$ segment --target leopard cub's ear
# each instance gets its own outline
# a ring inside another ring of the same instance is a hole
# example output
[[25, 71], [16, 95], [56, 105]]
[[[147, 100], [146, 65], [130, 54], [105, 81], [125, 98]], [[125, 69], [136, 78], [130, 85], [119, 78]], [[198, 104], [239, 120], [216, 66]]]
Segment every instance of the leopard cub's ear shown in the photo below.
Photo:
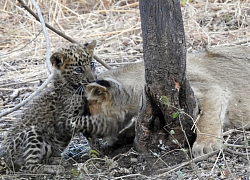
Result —
[[53, 53], [50, 59], [51, 62], [53, 67], [57, 68], [55, 69], [60, 69], [64, 64], [67, 58], [64, 54], [57, 52], [55, 53]]
[[86, 44], [88, 53], [92, 56], [94, 52], [94, 49], [97, 43], [96, 40], [94, 40], [90, 43], [88, 43]]

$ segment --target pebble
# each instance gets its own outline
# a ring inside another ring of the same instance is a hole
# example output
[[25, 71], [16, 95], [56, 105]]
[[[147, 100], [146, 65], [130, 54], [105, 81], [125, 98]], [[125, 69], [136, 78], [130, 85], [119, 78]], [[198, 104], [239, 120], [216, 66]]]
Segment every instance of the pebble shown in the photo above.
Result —
[[132, 158], [130, 159], [131, 163], [134, 163], [138, 161], [137, 158]]

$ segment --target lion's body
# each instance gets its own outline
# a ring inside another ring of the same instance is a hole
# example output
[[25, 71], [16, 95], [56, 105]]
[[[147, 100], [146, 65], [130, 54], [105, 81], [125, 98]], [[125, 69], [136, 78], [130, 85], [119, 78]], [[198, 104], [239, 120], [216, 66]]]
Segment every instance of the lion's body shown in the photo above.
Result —
[[[210, 49], [208, 53], [199, 55], [191, 55], [188, 57], [187, 72], [196, 97], [199, 101], [202, 113], [197, 125], [197, 138], [193, 146], [193, 152], [194, 156], [199, 156], [220, 148], [222, 143], [220, 140], [222, 135], [222, 127], [227, 128], [233, 128], [250, 129], [250, 98], [249, 94], [250, 90], [250, 57], [250, 49], [247, 47], [226, 47]], [[208, 135], [202, 135], [201, 133], [204, 133]]]
[[[250, 49], [246, 47], [239, 47], [225, 48], [220, 48], [212, 49], [207, 53], [188, 55], [187, 66], [187, 74], [202, 111], [197, 127], [197, 138], [193, 146], [193, 155], [198, 156], [220, 148], [221, 144], [220, 140], [222, 135], [222, 126], [250, 129], [250, 98], [249, 94], [250, 90], [250, 58]], [[126, 134], [127, 125], [132, 115], [136, 116], [139, 109], [141, 100], [139, 95], [141, 94], [144, 86], [144, 63], [125, 65], [125, 67], [115, 70], [116, 73], [105, 73], [97, 78], [101, 81], [88, 85], [86, 92], [90, 103], [90, 111], [94, 114], [102, 114], [106, 119], [110, 118], [111, 123], [117, 123], [117, 127], [122, 122], [123, 126], [119, 127], [119, 133]], [[134, 127], [129, 126], [129, 133], [134, 132]], [[208, 135], [202, 135], [199, 132], [204, 133]], [[116, 137], [120, 134], [112, 135]]]

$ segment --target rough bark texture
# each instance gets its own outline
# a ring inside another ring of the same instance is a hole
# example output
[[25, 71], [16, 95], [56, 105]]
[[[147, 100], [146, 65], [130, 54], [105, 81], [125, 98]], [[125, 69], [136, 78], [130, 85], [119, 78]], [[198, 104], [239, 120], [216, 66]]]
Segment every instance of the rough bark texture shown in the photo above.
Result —
[[[142, 105], [136, 126], [136, 130], [135, 147], [140, 151], [163, 149], [175, 148], [181, 146], [186, 145], [186, 139], [182, 129], [184, 129], [188, 139], [191, 143], [194, 139], [194, 135], [191, 130], [192, 120], [185, 115], [179, 114], [179, 118], [173, 118], [173, 113], [177, 112], [176, 108], [181, 109], [192, 116], [197, 116], [197, 110], [196, 101], [185, 74], [186, 68], [186, 56], [185, 37], [181, 11], [180, 6], [180, 2], [176, 0], [140, 0], [140, 6], [143, 46], [144, 59], [145, 63], [146, 83], [145, 89], [142, 100]], [[166, 105], [160, 100], [161, 96], [166, 96], [170, 102], [170, 106]]]

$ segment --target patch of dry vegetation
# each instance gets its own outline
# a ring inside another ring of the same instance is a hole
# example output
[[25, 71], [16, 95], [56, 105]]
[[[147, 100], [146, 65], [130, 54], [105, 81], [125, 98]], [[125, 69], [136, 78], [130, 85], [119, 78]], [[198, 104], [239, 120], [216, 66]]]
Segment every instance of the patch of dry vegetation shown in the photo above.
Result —
[[[71, 0], [37, 0], [47, 23], [81, 43], [89, 42], [95, 39], [99, 42], [96, 51], [96, 55], [111, 65], [116, 66], [123, 63], [132, 62], [142, 60], [142, 44], [140, 24], [140, 15], [137, 0], [79, 0], [75, 1]], [[45, 65], [46, 42], [41, 29], [41, 25], [25, 10], [23, 9], [17, 1], [11, 0], [2, 0], [2, 5], [0, 9], [0, 110], [11, 108], [24, 99], [44, 81], [48, 75], [48, 71]], [[250, 30], [249, 26], [250, 22], [250, 4], [249, 0], [231, 0], [227, 1], [223, 0], [214, 1], [210, 0], [194, 0], [188, 1], [182, 0], [182, 6], [183, 18], [184, 22], [188, 52], [195, 52], [204, 50], [205, 47], [225, 45], [249, 45]], [[158, 165], [156, 169], [165, 169], [164, 176], [157, 175], [153, 178], [160, 179], [196, 179], [200, 178], [235, 179], [246, 179], [250, 177], [249, 160], [241, 154], [235, 155], [222, 153], [222, 156], [213, 156], [190, 166], [180, 167], [173, 171], [166, 173], [172, 168], [166, 167], [168, 163], [164, 154], [161, 159], [154, 157]], [[107, 168], [100, 179], [109, 179], [112, 175], [117, 177], [113, 179], [149, 179], [154, 177], [142, 175], [135, 175], [147, 166], [141, 159], [137, 159], [138, 155], [134, 152], [127, 155], [121, 155], [120, 159], [113, 158], [118, 162], [126, 161], [131, 167], [118, 167], [112, 170]], [[69, 42], [48, 29], [52, 51]], [[3, 132], [8, 128], [15, 118], [19, 111], [17, 111], [9, 115], [1, 118], [1, 125]], [[90, 163], [93, 167], [93, 176], [88, 175], [84, 177], [91, 179], [96, 178], [98, 173], [102, 166], [94, 165]], [[232, 134], [236, 137], [231, 139], [232, 144], [236, 142], [238, 138], [242, 138], [242, 133]], [[25, 0], [29, 7], [35, 12], [35, 10], [30, 1]], [[171, 157], [178, 157], [178, 153], [172, 152]], [[99, 64], [99, 71], [104, 70]]]

